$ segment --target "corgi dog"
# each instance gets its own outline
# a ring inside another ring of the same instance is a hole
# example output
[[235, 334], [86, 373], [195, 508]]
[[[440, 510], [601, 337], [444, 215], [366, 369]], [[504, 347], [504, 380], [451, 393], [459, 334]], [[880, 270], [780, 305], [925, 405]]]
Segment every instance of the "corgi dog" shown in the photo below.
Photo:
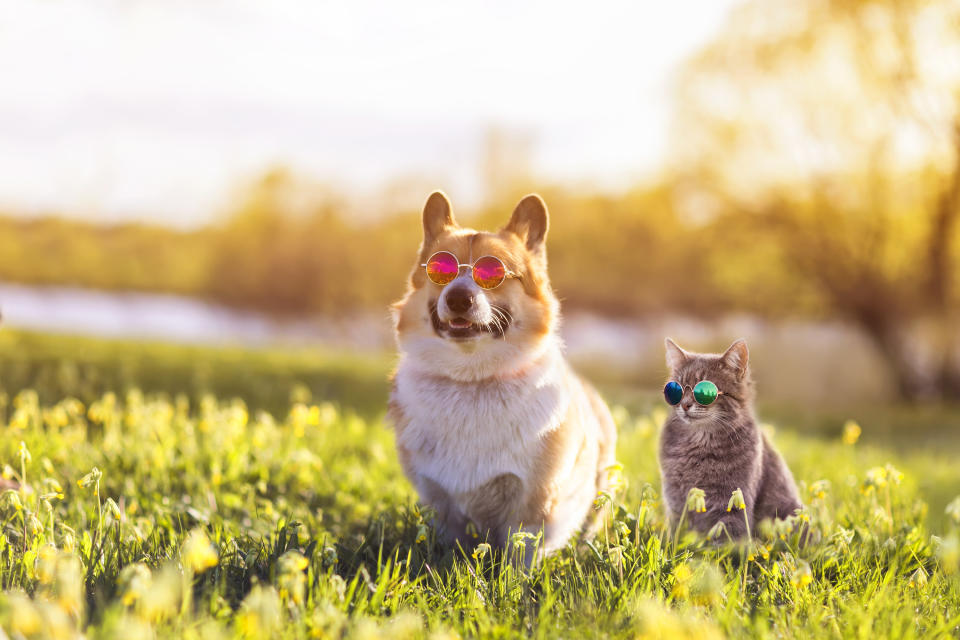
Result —
[[541, 555], [562, 547], [585, 524], [593, 524], [591, 509], [597, 494], [607, 488], [608, 467], [615, 463], [616, 429], [609, 410], [597, 392], [578, 377], [564, 358], [558, 333], [559, 303], [549, 284], [545, 243], [548, 229], [548, 212], [542, 198], [531, 194], [520, 201], [506, 226], [494, 233], [459, 227], [446, 196], [437, 191], [427, 199], [423, 212], [423, 238], [405, 296], [393, 306], [399, 360], [393, 379], [387, 415], [395, 429], [398, 454], [402, 467], [423, 501], [437, 512], [436, 525], [441, 542], [468, 548], [484, 540], [503, 546], [512, 532], [543, 533], [539, 546]]

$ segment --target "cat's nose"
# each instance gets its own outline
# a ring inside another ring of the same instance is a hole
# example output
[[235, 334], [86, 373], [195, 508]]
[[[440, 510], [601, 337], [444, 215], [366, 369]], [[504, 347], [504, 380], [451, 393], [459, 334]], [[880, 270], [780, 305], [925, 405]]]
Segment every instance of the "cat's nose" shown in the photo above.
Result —
[[694, 399], [691, 394], [685, 394], [681, 401], [681, 406], [687, 413], [691, 409], [694, 403]]

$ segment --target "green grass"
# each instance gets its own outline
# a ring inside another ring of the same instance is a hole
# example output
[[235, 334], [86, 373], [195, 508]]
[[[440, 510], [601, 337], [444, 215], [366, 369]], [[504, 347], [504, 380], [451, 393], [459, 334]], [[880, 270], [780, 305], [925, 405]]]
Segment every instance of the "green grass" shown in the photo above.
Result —
[[[771, 531], [748, 547], [718, 546], [688, 534], [675, 539], [664, 527], [656, 455], [657, 424], [662, 416], [617, 410], [625, 488], [610, 501], [600, 500], [608, 520], [598, 539], [577, 542], [531, 569], [516, 567], [495, 549], [468, 556], [441, 549], [396, 460], [391, 432], [381, 421], [384, 385], [370, 380], [389, 365], [318, 354], [285, 355], [103, 343], [31, 336], [16, 347], [0, 342], [0, 371], [11, 371], [8, 353], [21, 353], [18, 366], [41, 374], [66, 357], [82, 372], [101, 371], [99, 391], [116, 384], [117, 394], [57, 399], [51, 378], [18, 378], [3, 413], [0, 458], [4, 477], [22, 483], [0, 497], [0, 625], [9, 636], [65, 638], [234, 637], [483, 637], [692, 638], [741, 637], [956, 637], [960, 632], [960, 513], [948, 517], [943, 508], [960, 490], [960, 469], [950, 455], [806, 436], [783, 428], [774, 435], [802, 486], [809, 524], [817, 541], [800, 549], [796, 531]], [[108, 370], [120, 350], [136, 364], [128, 374], [151, 392], [134, 390], [127, 379]], [[212, 360], [224, 364], [203, 384], [175, 373]], [[219, 387], [241, 389], [240, 399], [203, 394]], [[167, 374], [152, 374], [149, 364], [165, 361]], [[270, 393], [245, 386], [254, 380], [269, 384]], [[368, 380], [356, 389], [337, 378]]]
[[36, 390], [42, 403], [55, 403], [65, 397], [75, 397], [88, 404], [108, 392], [122, 393], [135, 388], [148, 393], [185, 394], [195, 402], [208, 392], [221, 397], [240, 397], [253, 410], [263, 409], [279, 415], [287, 410], [292, 389], [305, 385], [318, 397], [335, 399], [337, 403], [369, 416], [382, 411], [387, 392], [387, 375], [392, 365], [392, 356], [335, 352], [313, 349], [290, 350], [211, 347], [125, 340], [107, 340], [0, 329], [0, 388], [11, 396], [24, 389]]

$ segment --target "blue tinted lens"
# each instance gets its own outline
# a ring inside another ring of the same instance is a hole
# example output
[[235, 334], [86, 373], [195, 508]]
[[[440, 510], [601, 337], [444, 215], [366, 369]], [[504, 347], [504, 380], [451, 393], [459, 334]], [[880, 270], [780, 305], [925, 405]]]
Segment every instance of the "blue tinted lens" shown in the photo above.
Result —
[[675, 405], [679, 404], [683, 396], [683, 387], [675, 381], [670, 381], [665, 386], [663, 391], [665, 399], [670, 405]]

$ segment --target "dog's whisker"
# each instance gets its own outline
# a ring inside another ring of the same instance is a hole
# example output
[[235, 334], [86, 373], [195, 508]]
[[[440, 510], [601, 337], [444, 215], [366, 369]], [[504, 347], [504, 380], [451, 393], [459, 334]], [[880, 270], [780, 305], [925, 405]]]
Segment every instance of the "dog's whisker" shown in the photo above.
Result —
[[496, 314], [492, 314], [489, 322], [484, 325], [485, 329], [491, 332], [501, 333], [502, 331], [500, 321]]
[[512, 323], [514, 320], [513, 316], [507, 308], [496, 305], [491, 305], [491, 308], [500, 313], [503, 317], [508, 323]]
[[496, 327], [496, 331], [500, 334], [501, 339], [506, 339], [506, 331], [513, 319], [511, 314], [504, 308], [497, 305], [491, 305], [491, 321], [488, 325], [492, 324]]

